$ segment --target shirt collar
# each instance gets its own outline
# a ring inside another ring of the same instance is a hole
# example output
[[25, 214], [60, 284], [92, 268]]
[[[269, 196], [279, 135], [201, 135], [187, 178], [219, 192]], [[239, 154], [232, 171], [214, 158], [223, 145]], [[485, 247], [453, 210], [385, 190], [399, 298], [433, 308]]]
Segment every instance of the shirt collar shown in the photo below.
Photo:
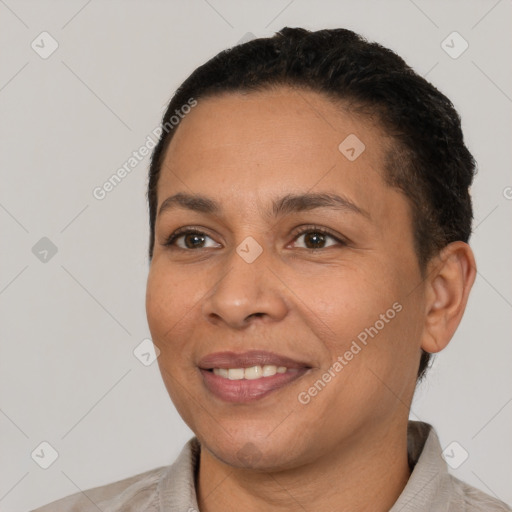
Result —
[[409, 421], [407, 431], [409, 460], [414, 463], [414, 467], [406, 486], [389, 512], [416, 512], [424, 510], [436, 510], [436, 512], [443, 512], [449, 509], [449, 500], [445, 491], [452, 486], [446, 463], [441, 456], [442, 451], [438, 437], [434, 429], [430, 424], [419, 421]]

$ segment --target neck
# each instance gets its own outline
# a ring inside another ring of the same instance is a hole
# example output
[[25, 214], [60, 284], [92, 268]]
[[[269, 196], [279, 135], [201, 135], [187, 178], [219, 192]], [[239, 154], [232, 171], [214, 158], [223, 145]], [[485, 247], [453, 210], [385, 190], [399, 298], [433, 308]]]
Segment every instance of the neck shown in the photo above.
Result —
[[227, 512], [243, 510], [249, 512], [264, 510], [275, 512], [306, 510], [361, 511], [388, 512], [403, 490], [410, 476], [407, 453], [407, 420], [386, 429], [374, 429], [360, 433], [329, 454], [307, 464], [288, 470], [276, 472], [235, 468], [222, 462], [202, 446], [201, 451], [197, 488], [198, 505], [201, 512]]

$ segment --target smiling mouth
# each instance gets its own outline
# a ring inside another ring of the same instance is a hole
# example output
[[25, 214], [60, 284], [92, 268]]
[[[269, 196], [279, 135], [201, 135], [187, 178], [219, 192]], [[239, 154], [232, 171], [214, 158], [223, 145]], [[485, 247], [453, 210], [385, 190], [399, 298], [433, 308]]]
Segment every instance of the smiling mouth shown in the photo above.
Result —
[[265, 351], [258, 351], [254, 350], [245, 353], [223, 352], [211, 354], [200, 361], [198, 366], [203, 378], [203, 382], [207, 390], [217, 398], [225, 402], [236, 403], [246, 403], [262, 399], [270, 394], [287, 386], [312, 370], [311, 366], [305, 363], [299, 362], [287, 357]]

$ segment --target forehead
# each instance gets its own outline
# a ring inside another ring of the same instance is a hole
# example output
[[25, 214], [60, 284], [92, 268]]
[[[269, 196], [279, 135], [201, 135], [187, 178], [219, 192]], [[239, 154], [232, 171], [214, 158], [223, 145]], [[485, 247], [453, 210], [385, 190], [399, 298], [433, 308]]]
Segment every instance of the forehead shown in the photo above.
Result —
[[341, 193], [366, 210], [379, 195], [393, 192], [383, 181], [385, 155], [390, 145], [390, 140], [378, 125], [349, 112], [345, 105], [313, 92], [282, 87], [274, 90], [246, 93], [230, 93], [198, 100], [198, 104], [181, 122], [166, 152], [158, 187], [158, 208], [168, 195], [178, 192], [198, 193], [215, 196], [225, 203], [235, 203], [235, 197], [244, 197], [247, 203], [264, 201], [267, 197], [309, 191], [328, 191]]
[[288, 161], [301, 161], [306, 155], [318, 161], [319, 153], [327, 150], [329, 156], [337, 158], [340, 154], [339, 145], [350, 134], [356, 135], [367, 147], [365, 159], [380, 159], [383, 147], [391, 141], [377, 124], [350, 111], [348, 104], [341, 101], [336, 102], [317, 92], [281, 87], [275, 89], [246, 93], [236, 92], [200, 99], [197, 105], [180, 124], [168, 148], [173, 158], [180, 157], [183, 152], [187, 152], [187, 158], [194, 158], [193, 149], [200, 147], [202, 152], [208, 151], [214, 153], [218, 150], [229, 150], [229, 146], [245, 146], [246, 150], [240, 157], [257, 154], [263, 157], [261, 145], [265, 147], [265, 153], [271, 157], [280, 156], [286, 157]]

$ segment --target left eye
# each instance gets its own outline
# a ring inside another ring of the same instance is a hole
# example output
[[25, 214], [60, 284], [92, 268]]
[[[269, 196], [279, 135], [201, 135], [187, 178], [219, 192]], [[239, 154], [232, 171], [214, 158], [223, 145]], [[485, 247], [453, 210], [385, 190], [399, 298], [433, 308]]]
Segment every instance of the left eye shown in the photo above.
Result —
[[298, 234], [294, 239], [295, 242], [302, 237], [304, 237], [304, 244], [307, 245], [303, 248], [310, 249], [320, 249], [325, 248], [326, 239], [330, 239], [335, 241], [335, 243], [331, 245], [336, 245], [336, 243], [343, 245], [343, 242], [334, 236], [322, 230], [318, 229], [310, 230], [304, 231]]

